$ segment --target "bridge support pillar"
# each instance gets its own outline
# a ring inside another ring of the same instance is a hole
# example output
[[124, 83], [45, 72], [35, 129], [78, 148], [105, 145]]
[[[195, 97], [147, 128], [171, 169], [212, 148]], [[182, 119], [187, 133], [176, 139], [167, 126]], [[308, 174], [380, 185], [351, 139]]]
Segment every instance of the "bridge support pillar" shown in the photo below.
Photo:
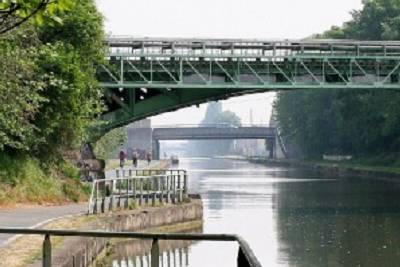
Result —
[[152, 148], [153, 152], [152, 150], [153, 159], [155, 160], [159, 160], [160, 158], [160, 141], [157, 139], [153, 139], [152, 144]]
[[275, 158], [275, 153], [276, 155], [275, 151], [276, 147], [275, 146], [275, 139], [273, 138], [268, 138], [267, 140], [266, 138], [267, 148], [269, 152], [268, 157], [271, 159]]

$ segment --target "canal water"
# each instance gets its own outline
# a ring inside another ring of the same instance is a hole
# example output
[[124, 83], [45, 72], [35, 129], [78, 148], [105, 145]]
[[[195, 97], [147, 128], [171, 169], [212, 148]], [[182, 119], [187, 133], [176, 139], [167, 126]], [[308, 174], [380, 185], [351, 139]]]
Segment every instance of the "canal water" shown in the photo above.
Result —
[[[202, 232], [207, 233], [231, 233], [238, 234], [248, 241], [251, 247], [263, 266], [293, 266], [297, 267], [324, 266], [400, 266], [400, 184], [388, 181], [354, 178], [341, 178], [325, 176], [292, 168], [263, 166], [241, 161], [218, 159], [193, 158], [181, 160], [179, 167], [189, 171], [191, 193], [201, 193], [204, 206], [204, 222]], [[233, 243], [199, 242], [193, 243], [185, 242], [167, 243], [162, 246], [162, 266], [188, 266], [193, 267], [216, 266], [224, 267], [235, 266], [238, 247]], [[128, 244], [116, 246], [121, 253], [116, 253], [111, 261], [113, 266], [148, 266], [149, 258], [150, 244], [140, 254]]]

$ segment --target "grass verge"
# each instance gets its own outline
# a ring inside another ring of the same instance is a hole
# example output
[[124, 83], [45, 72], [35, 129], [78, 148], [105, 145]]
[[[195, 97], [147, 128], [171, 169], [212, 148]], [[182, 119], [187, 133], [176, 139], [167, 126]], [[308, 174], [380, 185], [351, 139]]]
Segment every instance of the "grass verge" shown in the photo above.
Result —
[[57, 204], [68, 202], [77, 202], [86, 200], [89, 192], [88, 188], [80, 182], [78, 170], [70, 164], [64, 161], [56, 163], [44, 163], [37, 159], [27, 156], [17, 156], [11, 157], [0, 153], [0, 206], [11, 206], [19, 203], [34, 204], [44, 204], [48, 203]]

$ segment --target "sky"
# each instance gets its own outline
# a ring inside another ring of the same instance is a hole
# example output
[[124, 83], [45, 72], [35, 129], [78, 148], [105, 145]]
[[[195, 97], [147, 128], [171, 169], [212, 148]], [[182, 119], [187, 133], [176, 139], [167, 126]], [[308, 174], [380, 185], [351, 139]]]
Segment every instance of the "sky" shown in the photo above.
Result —
[[[96, 0], [98, 7], [105, 18], [105, 27], [106, 33], [116, 35], [127, 35], [141, 37], [190, 37], [271, 39], [300, 39], [328, 29], [333, 25], [342, 25], [342, 23], [351, 19], [350, 11], [362, 8], [361, 0]], [[241, 117], [242, 122], [246, 124], [250, 122], [250, 112], [252, 112], [253, 123], [268, 123], [274, 97], [274, 92], [262, 94], [243, 96], [221, 101], [224, 110], [231, 110]], [[201, 105], [197, 107], [191, 107], [153, 117], [152, 121], [153, 125], [177, 124], [197, 124], [202, 120], [207, 105]]]

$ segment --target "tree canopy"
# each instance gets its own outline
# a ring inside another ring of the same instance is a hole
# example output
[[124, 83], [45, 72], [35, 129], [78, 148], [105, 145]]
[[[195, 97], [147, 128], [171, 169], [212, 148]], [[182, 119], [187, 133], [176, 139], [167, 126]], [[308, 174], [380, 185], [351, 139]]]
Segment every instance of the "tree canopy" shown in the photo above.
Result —
[[74, 1], [70, 0], [2, 0], [0, 3], [0, 34], [3, 34], [21, 25], [26, 22], [30, 19], [33, 19], [36, 23], [41, 24], [43, 23], [45, 19], [49, 19], [53, 21], [58, 23], [62, 23], [62, 19], [58, 15], [72, 7]]
[[[96, 121], [96, 117], [102, 109], [101, 99], [102, 95], [95, 76], [96, 65], [101, 63], [104, 57], [102, 17], [97, 10], [93, 0], [81, 0], [79, 4], [69, 5], [67, 12], [57, 12], [62, 24], [57, 24], [47, 21], [37, 25], [35, 21], [30, 21], [22, 25], [0, 39], [0, 53], [2, 57], [1, 65], [4, 71], [0, 74], [0, 150], [6, 153], [27, 152], [34, 155], [46, 155], [74, 145], [85, 139], [85, 129]], [[17, 4], [28, 9], [28, 2], [33, 6], [40, 1], [11, 1], [10, 4]], [[50, 11], [53, 4], [49, 4], [46, 10], [49, 14], [56, 11]], [[63, 1], [54, 2], [61, 5]]]
[[[319, 157], [323, 154], [335, 153], [350, 154], [366, 157], [383, 154], [390, 155], [396, 155], [400, 148], [400, 95], [399, 91], [379, 90], [343, 90], [320, 90], [279, 93], [275, 105], [276, 113], [283, 135], [298, 145], [307, 157]], [[326, 38], [342, 38], [368, 40], [400, 39], [400, 0], [373, 0], [364, 2], [364, 9], [352, 12], [353, 19], [340, 27], [335, 26], [317, 37]]]

